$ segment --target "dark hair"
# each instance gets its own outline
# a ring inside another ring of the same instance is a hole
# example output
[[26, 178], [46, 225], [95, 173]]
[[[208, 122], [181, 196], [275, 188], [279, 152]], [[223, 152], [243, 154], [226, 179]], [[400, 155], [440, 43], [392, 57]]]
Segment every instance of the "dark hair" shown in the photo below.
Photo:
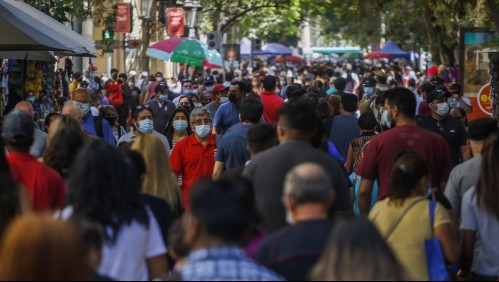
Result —
[[170, 228], [168, 236], [168, 247], [172, 249], [178, 259], [182, 259], [187, 257], [191, 251], [189, 246], [184, 243], [184, 239], [186, 232], [182, 223], [182, 219], [178, 219], [180, 220], [175, 221]]
[[269, 149], [277, 145], [278, 143], [278, 139], [275, 124], [258, 124], [249, 129], [247, 137], [248, 144], [249, 150], [250, 148], [251, 153], [256, 154], [260, 153]]
[[450, 87], [450, 89], [453, 89], [457, 91], [457, 94], [461, 95], [462, 93], [461, 94], [462, 89], [461, 85], [457, 83], [453, 83]]
[[389, 181], [389, 196], [391, 200], [403, 200], [409, 196], [416, 189], [423, 178], [429, 176], [429, 169], [424, 159], [422, 159], [418, 153], [413, 151], [405, 151], [398, 154], [396, 162]]
[[4, 140], [0, 136], [0, 181], [1, 185], [0, 194], [0, 238], [3, 233], [10, 222], [21, 212], [20, 203], [19, 188], [13, 178], [9, 165], [5, 156]]
[[410, 78], [412, 79], [409, 79], [408, 85], [411, 87], [416, 87], [416, 80], [414, 78]]
[[186, 98], [188, 99], [191, 106], [191, 111], [195, 109], [195, 105], [191, 98], [192, 97], [186, 96], [188, 95], [184, 95], [180, 97], [179, 100], [179, 105], [181, 100]]
[[344, 91], [346, 87], [347, 83], [347, 82], [344, 78], [340, 77], [338, 77], [334, 82], [334, 86], [336, 90], [340, 91]]
[[[142, 178], [147, 172], [146, 164], [144, 159], [141, 153], [137, 151], [129, 149], [121, 148], [119, 150], [122, 155], [128, 160], [130, 161], [134, 168], [133, 173], [134, 171], [134, 176], [136, 179], [138, 183], [142, 183]], [[139, 185], [138, 188], [142, 187]], [[138, 190], [141, 191], [141, 189]]]
[[142, 113], [144, 111], [149, 111], [154, 117], [154, 113], [152, 109], [148, 107], [142, 107], [139, 109], [132, 109], [131, 115], [133, 120], [137, 120], [138, 117], [140, 113]]
[[406, 88], [402, 88], [398, 88], [390, 89], [385, 92], [385, 96], [386, 102], [392, 107], [397, 105], [399, 112], [407, 118], [415, 119], [416, 106], [417, 106], [416, 98], [413, 92]]
[[360, 217], [339, 222], [330, 236], [328, 244], [320, 260], [311, 273], [311, 281], [365, 281], [369, 280], [386, 281], [410, 281], [409, 277], [388, 245], [385, 240], [379, 233], [374, 225], [369, 220]]
[[218, 181], [207, 180], [198, 182], [191, 191], [190, 199], [191, 205], [191, 212], [194, 217], [198, 218], [207, 234], [222, 240], [228, 243], [237, 243], [248, 228], [252, 221], [255, 213], [254, 200], [253, 192], [249, 189], [245, 183], [224, 178]]
[[422, 84], [419, 88], [422, 94], [422, 92], [424, 92], [429, 93], [434, 90], [436, 90], [436, 86], [433, 84], [429, 82], [426, 82]]
[[101, 224], [105, 229], [110, 228], [113, 232], [105, 234], [107, 242], [111, 245], [115, 243], [123, 226], [130, 224], [135, 220], [149, 228], [149, 217], [146, 211], [144, 202], [140, 196], [140, 185], [136, 178], [133, 166], [112, 146], [101, 141], [95, 141], [82, 149], [76, 160], [77, 165], [72, 172], [68, 183], [69, 191], [69, 203], [74, 209], [74, 216], [83, 216]]
[[346, 112], [352, 113], [357, 111], [359, 102], [359, 98], [354, 94], [350, 94], [348, 93], [343, 95], [341, 100], [341, 104], [343, 108]]
[[70, 221], [79, 232], [84, 242], [85, 248], [85, 252], [87, 253], [94, 249], [101, 251], [104, 243], [104, 232], [102, 227], [97, 223], [87, 218], [74, 216], [70, 218]]
[[477, 200], [479, 207], [482, 203], [488, 212], [499, 220], [499, 190], [497, 189], [499, 186], [499, 177], [497, 173], [497, 168], [499, 165], [498, 159], [499, 151], [499, 134], [495, 133], [485, 142], [483, 153], [483, 157], [480, 177], [476, 188]]
[[[183, 113], [187, 117], [187, 121], [188, 125], [190, 125], [190, 116], [185, 110], [181, 108], [178, 108], [173, 111], [173, 112], [168, 123], [166, 131], [166, 134], [165, 134], [170, 144], [171, 149], [173, 146], [172, 142], [173, 142], [174, 129], [173, 126], [174, 118], [177, 113]], [[190, 136], [192, 133], [190, 126], [188, 126], [186, 130], [187, 130], [187, 134]]]
[[466, 111], [462, 108], [458, 108], [454, 110], [460, 111], [459, 112], [461, 116], [460, 118], [465, 118], [465, 120], [464, 124], [467, 128], [469, 124], [469, 123]]
[[361, 115], [358, 122], [359, 127], [363, 130], [375, 130], [375, 129], [377, 125], [377, 121], [375, 116], [374, 113], [372, 113], [366, 112]]
[[114, 68], [112, 68], [111, 71], [111, 73], [117, 73], [120, 71], [118, 69]]
[[375, 105], [382, 105], [384, 108], [385, 101], [385, 97], [384, 93], [379, 95], [378, 95], [375, 100]]
[[475, 120], [470, 123], [468, 132], [470, 141], [471, 140], [478, 141], [483, 141], [487, 139], [493, 134], [498, 132], [498, 128], [497, 121], [494, 120], [490, 118], [482, 118], [484, 119], [479, 119]]
[[274, 91], [274, 90], [277, 86], [277, 77], [276, 77], [272, 75], [269, 75], [265, 77], [263, 82], [264, 88], [267, 91]]
[[67, 178], [77, 156], [79, 152], [85, 144], [85, 136], [78, 123], [72, 117], [62, 116], [60, 119], [58, 128], [54, 135], [50, 137], [49, 143], [43, 154], [43, 159], [45, 164], [60, 174], [63, 178]]
[[128, 79], [127, 75], [123, 73], [122, 73], [118, 75], [118, 77], [123, 79], [126, 80]]
[[48, 114], [45, 118], [45, 126], [46, 128], [50, 127], [50, 126], [54, 120], [62, 116], [58, 113], [52, 113]]
[[314, 106], [307, 102], [302, 100], [298, 100], [296, 101], [291, 101], [287, 104], [283, 105], [279, 112], [279, 116], [290, 130], [295, 130], [300, 131], [303, 133], [314, 134], [317, 129], [320, 118], [315, 110]]
[[299, 90], [303, 88], [301, 84], [294, 83], [294, 84], [288, 86], [286, 90], [286, 98], [291, 98], [291, 97], [294, 92]]
[[241, 121], [244, 122], [252, 122], [250, 123], [256, 124], [260, 122], [264, 111], [264, 107], [260, 97], [256, 96], [252, 96], [245, 98], [241, 104], [240, 109]]

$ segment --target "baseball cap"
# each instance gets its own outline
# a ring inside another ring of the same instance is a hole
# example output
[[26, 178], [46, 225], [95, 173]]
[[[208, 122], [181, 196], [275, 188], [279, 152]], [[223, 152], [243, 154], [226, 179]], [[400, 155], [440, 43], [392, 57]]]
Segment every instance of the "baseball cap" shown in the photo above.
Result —
[[427, 103], [430, 104], [434, 102], [435, 100], [443, 98], [446, 94], [447, 93], [440, 89], [436, 89], [438, 90], [434, 90], [429, 93], [427, 99]]
[[363, 85], [367, 87], [374, 87], [376, 84], [376, 80], [372, 77], [366, 77], [363, 82]]
[[167, 85], [163, 83], [160, 83], [156, 86], [155, 91], [157, 93], [158, 93], [165, 89], [169, 88], [168, 87]]
[[13, 143], [25, 143], [31, 142], [34, 136], [34, 132], [35, 128], [32, 119], [26, 114], [17, 110], [12, 112], [6, 116], [3, 122], [3, 130], [2, 137], [7, 141]]
[[206, 77], [205, 80], [205, 84], [213, 84], [217, 83], [217, 81], [215, 77], [216, 76], [210, 75]]
[[218, 93], [226, 90], [228, 88], [226, 87], [222, 84], [216, 84], [213, 89], [212, 92], [213, 93]]
[[498, 126], [496, 121], [492, 119], [488, 118], [483, 118], [485, 119], [480, 119], [472, 121], [469, 125], [469, 130], [468, 132], [470, 140], [478, 141], [482, 141], [487, 139], [488, 137], [494, 133], [498, 132]]
[[149, 77], [149, 73], [147, 72], [142, 72], [141, 74], [141, 78], [142, 77], [146, 78]]

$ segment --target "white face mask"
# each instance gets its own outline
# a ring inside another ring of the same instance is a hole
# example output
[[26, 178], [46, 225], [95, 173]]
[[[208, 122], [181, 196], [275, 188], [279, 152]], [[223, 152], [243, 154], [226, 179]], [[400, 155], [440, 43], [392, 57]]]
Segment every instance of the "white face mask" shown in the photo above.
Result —
[[436, 105], [437, 107], [436, 111], [435, 109], [436, 114], [442, 117], [446, 117], [449, 113], [450, 111], [450, 107], [448, 103], [446, 101], [445, 103], [441, 103]]

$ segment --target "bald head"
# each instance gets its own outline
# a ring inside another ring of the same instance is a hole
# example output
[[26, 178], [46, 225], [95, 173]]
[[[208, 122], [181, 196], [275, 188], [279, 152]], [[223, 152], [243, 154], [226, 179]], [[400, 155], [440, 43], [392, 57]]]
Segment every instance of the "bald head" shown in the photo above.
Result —
[[319, 165], [314, 163], [305, 163], [295, 167], [295, 168], [290, 171], [286, 177], [285, 186], [285, 194], [291, 198], [295, 205], [315, 203], [322, 203], [328, 205], [330, 205], [334, 196], [334, 192], [330, 177], [328, 175], [324, 169]]
[[34, 111], [33, 107], [32, 106], [29, 102], [25, 101], [21, 101], [15, 106], [15, 110], [18, 110], [26, 114], [30, 117], [33, 117]]
[[64, 116], [68, 116], [74, 119], [80, 123], [82, 122], [83, 118], [83, 112], [82, 107], [80, 103], [75, 101], [67, 101], [64, 105], [63, 109], [61, 113]]

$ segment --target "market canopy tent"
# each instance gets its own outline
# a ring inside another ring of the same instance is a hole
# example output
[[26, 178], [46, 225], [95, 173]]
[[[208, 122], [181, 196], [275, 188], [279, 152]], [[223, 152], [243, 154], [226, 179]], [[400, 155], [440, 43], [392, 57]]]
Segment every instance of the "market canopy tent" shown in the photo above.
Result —
[[36, 61], [51, 62], [55, 62], [57, 61], [53, 52], [49, 51], [0, 51], [0, 58], [6, 58], [16, 60], [16, 59], [21, 60], [31, 60]]
[[62, 55], [87, 55], [92, 56], [96, 54], [93, 42], [74, 32], [54, 19], [33, 7], [19, 0], [2, 0], [0, 3], [0, 39], [0, 51], [55, 51]]
[[[264, 45], [260, 51], [255, 51], [254, 50], [253, 55], [259, 56], [257, 55], [292, 55], [292, 50], [285, 46], [281, 44], [275, 43], [270, 43], [265, 45]], [[246, 57], [251, 55], [252, 45], [251, 47], [252, 43], [251, 40], [247, 38], [243, 38], [240, 43], [240, 52], [241, 56]]]
[[410, 60], [411, 58], [411, 54], [408, 52], [403, 51], [395, 42], [391, 41], [390, 41], [386, 44], [387, 45], [378, 51], [384, 53], [391, 57], [396, 58], [404, 58]]
[[359, 47], [350, 47], [346, 46], [348, 47], [321, 47], [305, 48], [303, 53], [310, 54], [314, 53], [328, 55], [334, 54], [338, 54], [353, 53], [362, 54], [362, 49]]

